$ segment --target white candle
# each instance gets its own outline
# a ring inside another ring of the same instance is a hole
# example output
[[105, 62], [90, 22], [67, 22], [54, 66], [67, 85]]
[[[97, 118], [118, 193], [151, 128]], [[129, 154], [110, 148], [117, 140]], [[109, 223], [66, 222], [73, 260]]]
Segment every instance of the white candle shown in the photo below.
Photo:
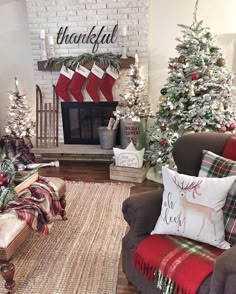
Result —
[[42, 29], [40, 31], [40, 39], [44, 40], [45, 38], [45, 31], [46, 30]]
[[54, 40], [52, 35], [49, 35], [48, 38], [48, 44], [50, 45], [54, 45]]
[[121, 36], [125, 37], [127, 34], [127, 27], [125, 26], [123, 26], [121, 32]]

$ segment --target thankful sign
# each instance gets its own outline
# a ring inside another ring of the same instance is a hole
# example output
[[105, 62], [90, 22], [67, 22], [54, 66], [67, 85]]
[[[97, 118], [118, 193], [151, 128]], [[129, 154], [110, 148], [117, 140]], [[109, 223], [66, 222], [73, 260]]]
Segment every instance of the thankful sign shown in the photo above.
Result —
[[93, 44], [92, 53], [96, 53], [98, 49], [100, 44], [112, 44], [116, 42], [117, 41], [118, 33], [118, 25], [115, 25], [112, 31], [113, 32], [104, 32], [105, 28], [105, 26], [101, 26], [100, 30], [96, 30], [96, 26], [93, 26], [89, 32], [87, 33], [69, 33], [69, 31], [68, 26], [64, 27], [60, 27], [60, 28], [57, 34], [57, 44], [77, 44], [79, 48], [80, 43], [81, 44]]

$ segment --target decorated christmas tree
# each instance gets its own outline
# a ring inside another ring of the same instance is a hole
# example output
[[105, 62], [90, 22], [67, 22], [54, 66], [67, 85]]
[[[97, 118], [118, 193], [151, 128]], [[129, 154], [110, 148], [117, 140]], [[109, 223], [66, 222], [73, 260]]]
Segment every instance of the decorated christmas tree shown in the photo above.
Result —
[[169, 69], [167, 82], [161, 90], [159, 109], [156, 115], [156, 121], [150, 133], [150, 149], [148, 156], [153, 164], [164, 165], [171, 165], [172, 161], [171, 156], [171, 152], [173, 144], [179, 136], [187, 132], [201, 132], [212, 131], [221, 132], [234, 131], [235, 127], [235, 114], [233, 108], [233, 75], [227, 66], [226, 61], [218, 46], [209, 28], [204, 27], [202, 21], [197, 21], [196, 17], [198, 5], [198, 1], [196, 2], [194, 13], [194, 19], [191, 26], [179, 25], [182, 29], [182, 37], [175, 39], [179, 42], [176, 48], [179, 54], [177, 57], [169, 59]]
[[25, 95], [21, 95], [19, 94], [18, 85], [18, 81], [19, 80], [15, 79], [16, 90], [15, 92], [11, 92], [9, 97], [10, 99], [10, 104], [7, 117], [7, 121], [5, 129], [6, 133], [11, 136], [14, 137], [20, 138], [28, 136], [30, 137], [35, 134], [34, 133], [34, 129], [35, 125], [33, 121], [31, 120], [30, 115], [31, 111], [30, 108], [27, 103]]
[[137, 52], [135, 55], [135, 64], [131, 66], [128, 75], [124, 94], [121, 97], [118, 103], [118, 106], [114, 114], [118, 119], [124, 119], [129, 118], [135, 121], [139, 121], [143, 117], [149, 117], [153, 116], [148, 100], [147, 89], [145, 78], [143, 72], [143, 67], [139, 65], [139, 60]]

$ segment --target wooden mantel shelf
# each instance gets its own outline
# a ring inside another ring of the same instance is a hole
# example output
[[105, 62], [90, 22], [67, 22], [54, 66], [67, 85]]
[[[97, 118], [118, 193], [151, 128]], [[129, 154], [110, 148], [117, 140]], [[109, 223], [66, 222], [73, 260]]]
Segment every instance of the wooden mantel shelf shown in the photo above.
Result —
[[[37, 62], [38, 66], [38, 70], [41, 71], [60, 71], [61, 67], [61, 65], [53, 66], [49, 67], [45, 67], [45, 62], [46, 64], [47, 60], [42, 60], [44, 61], [39, 61]], [[135, 60], [134, 57], [129, 57], [125, 59], [122, 59], [121, 57], [121, 69], [126, 69], [130, 68], [131, 63], [132, 64], [134, 64]], [[92, 68], [93, 64], [93, 62], [89, 62], [83, 66], [90, 70]], [[98, 64], [96, 64], [104, 70], [107, 69], [103, 66]]]

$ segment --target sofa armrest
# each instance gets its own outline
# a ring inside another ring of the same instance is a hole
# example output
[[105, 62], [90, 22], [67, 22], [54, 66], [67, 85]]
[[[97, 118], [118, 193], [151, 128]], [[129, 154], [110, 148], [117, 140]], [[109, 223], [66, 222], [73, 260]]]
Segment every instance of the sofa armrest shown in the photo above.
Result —
[[236, 245], [226, 251], [221, 255], [220, 255], [217, 259], [212, 277], [211, 283], [210, 294], [235, 293], [236, 293], [236, 292], [227, 292], [227, 289], [231, 289], [231, 291], [235, 291], [236, 287]]
[[129, 225], [132, 232], [138, 237], [151, 234], [150, 233], [153, 229], [160, 214], [161, 210], [162, 200], [162, 196], [163, 190], [162, 189], [150, 192], [146, 192], [135, 195], [137, 196], [132, 196], [128, 198], [123, 202], [123, 206], [122, 211], [125, 219]]

